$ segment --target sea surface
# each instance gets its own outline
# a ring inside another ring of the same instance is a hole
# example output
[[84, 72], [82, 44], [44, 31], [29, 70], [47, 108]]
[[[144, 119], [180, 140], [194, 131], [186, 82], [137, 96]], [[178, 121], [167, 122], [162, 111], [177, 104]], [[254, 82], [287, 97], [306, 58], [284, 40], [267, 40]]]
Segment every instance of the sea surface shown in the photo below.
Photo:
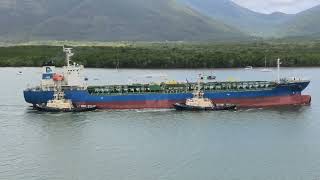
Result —
[[[281, 76], [299, 76], [313, 81], [303, 93], [312, 95], [312, 106], [258, 109], [245, 109], [237, 111], [219, 112], [177, 112], [173, 110], [145, 110], [103, 111], [73, 114], [75, 113], [55, 114], [34, 112], [24, 101], [22, 92], [24, 88], [39, 84], [41, 68], [0, 68], [0, 179], [9, 180], [21, 179], [26, 180], [100, 180], [104, 179], [113, 180], [258, 180], [320, 180], [320, 68], [284, 68], [281, 72]], [[276, 79], [276, 73], [265, 73], [257, 69], [246, 71], [242, 69], [172, 70], [85, 69], [85, 73], [89, 84], [106, 84], [160, 81], [174, 79], [180, 81], [194, 81], [199, 73], [215, 74], [219, 80], [272, 80]], [[22, 71], [24, 75], [17, 75], [17, 71]]]

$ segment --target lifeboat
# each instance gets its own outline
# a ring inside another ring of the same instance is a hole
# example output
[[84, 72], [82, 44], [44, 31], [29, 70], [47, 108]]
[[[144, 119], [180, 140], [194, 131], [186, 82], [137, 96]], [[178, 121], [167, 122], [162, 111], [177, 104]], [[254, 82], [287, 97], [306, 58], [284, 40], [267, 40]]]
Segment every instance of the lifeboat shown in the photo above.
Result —
[[54, 74], [53, 76], [53, 80], [56, 81], [63, 81], [64, 80], [64, 76], [60, 74]]

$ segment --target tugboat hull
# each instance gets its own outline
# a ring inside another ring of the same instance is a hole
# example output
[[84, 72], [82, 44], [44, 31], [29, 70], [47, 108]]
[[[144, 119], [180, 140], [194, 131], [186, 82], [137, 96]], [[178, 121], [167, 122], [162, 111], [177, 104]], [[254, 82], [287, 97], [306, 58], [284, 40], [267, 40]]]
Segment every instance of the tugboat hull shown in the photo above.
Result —
[[237, 106], [236, 105], [228, 104], [217, 105], [213, 107], [205, 107], [193, 106], [189, 106], [185, 104], [177, 103], [173, 105], [176, 110], [183, 111], [215, 111], [232, 110], [236, 110], [237, 108]]
[[54, 108], [38, 105], [37, 105], [33, 107], [35, 108], [33, 109], [43, 112], [84, 112], [93, 111], [97, 109], [97, 107], [96, 106], [88, 107], [77, 107], [70, 109], [66, 109]]

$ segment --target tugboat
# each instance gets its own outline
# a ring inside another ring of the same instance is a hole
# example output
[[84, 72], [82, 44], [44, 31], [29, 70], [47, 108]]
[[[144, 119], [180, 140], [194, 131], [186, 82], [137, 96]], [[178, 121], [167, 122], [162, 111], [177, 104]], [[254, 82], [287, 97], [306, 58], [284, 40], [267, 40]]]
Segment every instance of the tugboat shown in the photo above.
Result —
[[63, 80], [63, 76], [58, 74], [54, 74], [53, 79], [55, 82], [56, 86], [52, 100], [47, 101], [47, 103], [39, 105], [37, 104], [34, 108], [39, 111], [48, 112], [80, 112], [93, 111], [97, 109], [96, 106], [83, 105], [81, 106], [74, 106], [71, 100], [67, 99], [65, 99], [65, 95], [61, 87], [61, 81]]
[[34, 108], [39, 111], [46, 112], [82, 112], [93, 111], [97, 109], [96, 106], [89, 106], [85, 105], [77, 107], [76, 107], [73, 105], [71, 100], [65, 99], [64, 98], [64, 93], [62, 92], [58, 92], [54, 94], [54, 98], [53, 100], [49, 100], [46, 104], [38, 105], [37, 104]]
[[232, 110], [236, 110], [237, 108], [237, 106], [233, 104], [216, 104], [208, 98], [204, 98], [204, 92], [202, 91], [201, 90], [200, 80], [198, 80], [198, 85], [197, 89], [193, 94], [193, 98], [187, 99], [185, 103], [177, 103], [173, 104], [173, 105], [176, 110], [183, 111], [213, 111]]

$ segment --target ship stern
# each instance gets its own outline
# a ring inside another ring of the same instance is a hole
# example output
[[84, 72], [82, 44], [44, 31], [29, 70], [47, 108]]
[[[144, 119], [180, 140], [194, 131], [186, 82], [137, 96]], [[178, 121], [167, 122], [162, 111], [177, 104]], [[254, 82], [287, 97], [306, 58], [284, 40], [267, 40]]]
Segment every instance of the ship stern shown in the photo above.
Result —
[[54, 91], [38, 91], [30, 89], [28, 89], [23, 91], [24, 98], [27, 103], [34, 105], [46, 103], [49, 100], [53, 98]]

